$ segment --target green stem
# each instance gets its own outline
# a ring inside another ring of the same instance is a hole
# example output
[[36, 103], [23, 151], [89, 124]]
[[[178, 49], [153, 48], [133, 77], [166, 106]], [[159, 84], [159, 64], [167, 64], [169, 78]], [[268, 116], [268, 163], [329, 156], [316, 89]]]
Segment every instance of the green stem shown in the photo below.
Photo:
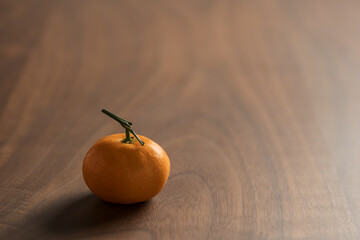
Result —
[[102, 109], [101, 111], [110, 117], [117, 121], [121, 124], [123, 123], [124, 124], [130, 125], [131, 127], [132, 123], [119, 117], [114, 114], [110, 112], [105, 109]]
[[127, 128], [126, 130], [126, 137], [121, 141], [124, 143], [132, 143], [133, 141], [133, 140], [130, 136], [130, 132]]
[[104, 109], [102, 109], [103, 114], [104, 113], [115, 120], [121, 124], [121, 125], [125, 130], [126, 136], [122, 141], [122, 142], [127, 143], [131, 143], [134, 141], [132, 137], [131, 139], [130, 133], [132, 133], [140, 143], [143, 146], [145, 144], [136, 134], [131, 128], [132, 127], [132, 123], [126, 120], [121, 118], [110, 112]]

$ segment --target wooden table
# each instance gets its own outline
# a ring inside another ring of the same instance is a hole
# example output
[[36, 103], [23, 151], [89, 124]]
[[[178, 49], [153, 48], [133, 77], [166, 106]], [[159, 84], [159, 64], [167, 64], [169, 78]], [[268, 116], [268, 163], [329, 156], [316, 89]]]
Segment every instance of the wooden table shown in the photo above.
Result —
[[[0, 48], [0, 239], [283, 239], [360, 239], [360, 4], [355, 1], [84, 1], [14, 1], [1, 1]], [[103, 136], [124, 131], [119, 125], [99, 111], [106, 108], [133, 122], [136, 132], [151, 138], [163, 146], [171, 159], [171, 174], [166, 186], [160, 194], [146, 203], [131, 205], [115, 205], [102, 202], [88, 190], [82, 178], [81, 169], [83, 157], [94, 142]]]

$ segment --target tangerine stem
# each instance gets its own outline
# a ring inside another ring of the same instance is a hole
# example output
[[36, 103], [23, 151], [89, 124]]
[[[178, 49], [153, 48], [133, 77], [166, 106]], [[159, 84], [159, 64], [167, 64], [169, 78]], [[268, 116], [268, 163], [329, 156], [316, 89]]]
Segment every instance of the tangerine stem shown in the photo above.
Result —
[[124, 143], [132, 143], [134, 141], [130, 136], [130, 132], [127, 128], [126, 131], [126, 137], [121, 141]]
[[132, 127], [132, 123], [126, 120], [121, 118], [110, 112], [105, 109], [100, 110], [105, 114], [112, 118], [116, 121], [120, 123], [121, 125], [125, 130], [126, 136], [122, 141], [122, 142], [127, 143], [131, 143], [134, 141], [133, 138], [130, 137], [130, 133], [132, 133], [140, 143], [143, 147], [145, 143], [141, 140], [131, 128]]
[[124, 124], [129, 125], [131, 126], [132, 124], [133, 123], [119, 117], [105, 109], [102, 109], [101, 111], [110, 117], [117, 121], [121, 124], [123, 123]]

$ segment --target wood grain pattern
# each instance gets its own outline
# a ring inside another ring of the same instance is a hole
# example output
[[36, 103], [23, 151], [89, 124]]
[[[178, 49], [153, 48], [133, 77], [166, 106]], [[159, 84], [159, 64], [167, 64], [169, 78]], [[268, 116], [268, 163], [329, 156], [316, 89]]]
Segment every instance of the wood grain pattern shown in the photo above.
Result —
[[[355, 1], [170, 1], [12, 1], [0, 2], [0, 239], [356, 239], [360, 238], [360, 93], [360, 27], [359, 3]], [[146, 203], [127, 206], [107, 204], [94, 197], [85, 186], [81, 174], [82, 159], [89, 148], [99, 138], [122, 130], [117, 124], [99, 112], [104, 107], [132, 121], [138, 133], [150, 137], [164, 147], [171, 159], [171, 175], [165, 188], [158, 196]]]

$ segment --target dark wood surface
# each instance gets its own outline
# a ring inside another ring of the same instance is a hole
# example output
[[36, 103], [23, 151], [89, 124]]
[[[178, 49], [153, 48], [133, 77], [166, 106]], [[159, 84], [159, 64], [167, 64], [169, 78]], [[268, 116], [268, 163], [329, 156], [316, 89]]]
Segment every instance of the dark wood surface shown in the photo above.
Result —
[[[0, 239], [360, 239], [360, 25], [359, 2], [353, 1], [103, 1], [7, 1], [0, 2]], [[106, 108], [133, 122], [135, 131], [158, 142], [167, 152], [171, 161], [171, 175], [163, 191], [149, 202], [127, 206], [108, 204], [99, 200], [89, 192], [82, 178], [81, 167], [84, 155], [95, 141], [103, 136], [123, 131], [120, 126], [99, 111]]]

